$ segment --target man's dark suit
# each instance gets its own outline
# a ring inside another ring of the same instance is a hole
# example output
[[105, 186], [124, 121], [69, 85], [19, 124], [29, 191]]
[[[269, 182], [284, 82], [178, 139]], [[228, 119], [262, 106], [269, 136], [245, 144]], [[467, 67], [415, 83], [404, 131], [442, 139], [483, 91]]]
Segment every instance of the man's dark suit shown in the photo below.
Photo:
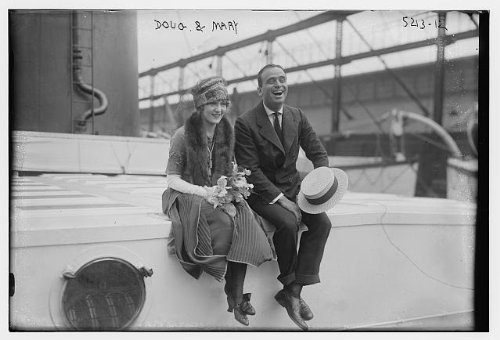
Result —
[[285, 285], [296, 282], [302, 285], [307, 285], [319, 282], [319, 267], [323, 254], [324, 247], [332, 225], [325, 213], [312, 215], [302, 212], [302, 222], [308, 227], [308, 231], [303, 233], [298, 254], [297, 253], [297, 232], [298, 224], [292, 213], [277, 204], [270, 204], [281, 192], [294, 203], [300, 188], [300, 178], [296, 165], [300, 146], [304, 150], [307, 158], [311, 160], [315, 168], [328, 165], [327, 153], [301, 110], [285, 105], [283, 107], [282, 125], [284, 144], [282, 145], [261, 102], [254, 108], [237, 119], [235, 126], [235, 154], [238, 164], [250, 170], [249, 182], [254, 184], [254, 193], [248, 199], [249, 205], [260, 215], [268, 220], [276, 226], [274, 240], [281, 274], [277, 278]]

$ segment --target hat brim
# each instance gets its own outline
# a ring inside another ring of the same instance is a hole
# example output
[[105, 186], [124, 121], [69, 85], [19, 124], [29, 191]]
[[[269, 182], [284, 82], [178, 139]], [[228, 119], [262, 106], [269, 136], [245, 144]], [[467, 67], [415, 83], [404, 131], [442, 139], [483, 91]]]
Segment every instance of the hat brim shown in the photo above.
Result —
[[333, 171], [338, 183], [338, 187], [336, 191], [332, 197], [326, 202], [321, 204], [316, 205], [309, 203], [302, 192], [302, 188], [297, 197], [297, 203], [300, 209], [305, 212], [311, 214], [317, 214], [328, 211], [336, 205], [342, 198], [347, 190], [348, 186], [348, 177], [346, 173], [342, 170], [337, 168], [329, 168]]

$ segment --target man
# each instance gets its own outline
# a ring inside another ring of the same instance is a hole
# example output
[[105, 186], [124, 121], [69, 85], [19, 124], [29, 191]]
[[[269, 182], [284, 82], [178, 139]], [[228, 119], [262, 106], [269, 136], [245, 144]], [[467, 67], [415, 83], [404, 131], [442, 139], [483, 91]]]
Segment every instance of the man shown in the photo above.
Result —
[[[263, 67], [258, 74], [258, 86], [257, 91], [262, 100], [256, 107], [239, 117], [235, 124], [235, 154], [238, 164], [250, 170], [249, 182], [254, 185], [254, 192], [247, 200], [252, 209], [275, 226], [276, 230], [273, 237], [280, 273], [278, 277], [284, 288], [277, 293], [275, 298], [287, 311], [291, 319], [305, 331], [308, 327], [305, 321], [313, 318], [313, 313], [301, 296], [302, 286], [319, 283], [319, 270], [326, 242], [332, 226], [326, 213], [310, 214], [301, 211], [295, 202], [300, 188], [300, 177], [296, 165], [300, 146], [304, 150], [307, 158], [311, 160], [315, 168], [328, 165], [327, 153], [301, 110], [284, 104], [288, 90], [286, 75], [284, 69], [278, 65], [270, 64]], [[301, 221], [309, 229], [301, 235], [300, 248], [297, 252], [298, 230]]]

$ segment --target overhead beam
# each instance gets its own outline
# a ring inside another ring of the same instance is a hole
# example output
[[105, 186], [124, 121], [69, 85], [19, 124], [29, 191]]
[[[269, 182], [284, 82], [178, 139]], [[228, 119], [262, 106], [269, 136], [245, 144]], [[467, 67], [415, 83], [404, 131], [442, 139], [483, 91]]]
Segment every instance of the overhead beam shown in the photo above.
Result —
[[[291, 73], [308, 69], [331, 65], [340, 65], [347, 64], [353, 61], [371, 57], [424, 47], [436, 44], [436, 38], [432, 38], [430, 39], [404, 44], [375, 50], [346, 56], [339, 59], [337, 58], [286, 68], [285, 69], [285, 73]], [[478, 36], [478, 30], [472, 30], [445, 36], [444, 43], [448, 45], [460, 40], [476, 37]], [[228, 85], [256, 79], [256, 75], [252, 75], [243, 77], [227, 80]], [[166, 95], [168, 96], [181, 94], [186, 92], [188, 90], [181, 90], [153, 96], [154, 100], [159, 99]], [[139, 101], [150, 100], [152, 97], [144, 97], [139, 99]]]
[[281, 36], [296, 32], [301, 30], [328, 22], [341, 19], [360, 11], [328, 11], [296, 23], [274, 30], [269, 30], [262, 34], [251, 37], [231, 44], [219, 47], [213, 50], [209, 51], [162, 66], [139, 73], [139, 77], [149, 76], [153, 76], [160, 72], [162, 72], [173, 68], [185, 66], [185, 65], [214, 56], [221, 56], [230, 51], [238, 49], [264, 41], [269, 41]]

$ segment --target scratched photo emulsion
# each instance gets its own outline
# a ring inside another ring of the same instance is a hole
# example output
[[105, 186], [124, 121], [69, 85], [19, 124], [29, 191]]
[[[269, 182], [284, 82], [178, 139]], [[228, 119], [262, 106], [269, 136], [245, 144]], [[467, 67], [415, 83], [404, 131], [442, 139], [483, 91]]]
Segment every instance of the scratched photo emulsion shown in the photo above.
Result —
[[9, 236], [9, 331], [209, 331], [278, 331], [283, 332], [418, 331], [471, 332], [488, 330], [487, 221], [476, 207], [485, 205], [485, 167], [478, 162], [480, 145], [487, 147], [487, 134], [478, 135], [478, 123], [487, 124], [489, 11], [485, 10], [367, 10], [47, 10], [9, 9], [9, 17]]

